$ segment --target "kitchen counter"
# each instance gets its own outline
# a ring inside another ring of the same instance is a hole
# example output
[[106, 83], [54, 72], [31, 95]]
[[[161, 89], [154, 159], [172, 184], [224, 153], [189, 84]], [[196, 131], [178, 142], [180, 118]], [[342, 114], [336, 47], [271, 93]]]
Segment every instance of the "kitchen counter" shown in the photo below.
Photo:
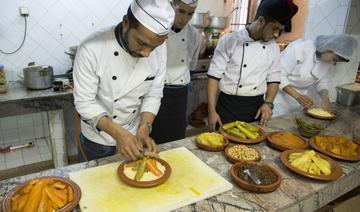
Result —
[[[236, 211], [240, 210], [261, 211], [313, 211], [321, 207], [356, 187], [360, 185], [360, 162], [353, 163], [337, 161], [341, 166], [344, 172], [343, 176], [335, 181], [329, 182], [324, 182], [313, 180], [300, 176], [289, 170], [280, 162], [279, 157], [280, 152], [272, 149], [267, 146], [265, 141], [253, 146], [261, 152], [262, 158], [261, 162], [269, 164], [276, 168], [283, 175], [283, 180], [280, 187], [272, 193], [262, 194], [255, 193], [244, 190], [235, 185], [232, 190], [182, 208], [175, 211]], [[161, 149], [165, 150], [183, 146], [187, 148], [231, 183], [229, 171], [231, 165], [225, 158], [223, 152], [211, 152], [203, 151], [197, 148], [194, 143], [195, 137], [189, 137], [184, 139], [161, 145]], [[118, 155], [102, 159], [73, 165], [45, 171], [31, 175], [0, 181], [0, 200], [8, 193], [11, 188], [28, 179], [39, 176], [54, 175], [67, 177], [69, 172], [80, 170], [124, 159]], [[360, 120], [360, 106], [350, 108], [338, 105], [335, 106], [339, 112], [337, 119], [332, 121], [320, 121], [328, 125], [323, 134], [343, 134], [350, 138], [352, 137], [351, 126], [354, 122]], [[294, 116], [303, 117], [305, 116], [301, 111], [275, 118], [270, 121], [268, 127], [264, 128], [267, 133], [278, 130], [288, 130], [297, 132]]]
[[52, 150], [52, 156], [54, 163], [54, 167], [60, 167], [68, 164], [67, 159], [65, 136], [65, 128], [63, 114], [63, 110], [67, 108], [74, 108], [72, 90], [68, 89], [58, 92], [54, 92], [52, 88], [41, 90], [28, 90], [21, 82], [8, 82], [8, 92], [0, 95], [0, 118], [5, 117], [13, 116], [46, 111], [48, 116], [48, 120], [50, 132], [49, 131]]

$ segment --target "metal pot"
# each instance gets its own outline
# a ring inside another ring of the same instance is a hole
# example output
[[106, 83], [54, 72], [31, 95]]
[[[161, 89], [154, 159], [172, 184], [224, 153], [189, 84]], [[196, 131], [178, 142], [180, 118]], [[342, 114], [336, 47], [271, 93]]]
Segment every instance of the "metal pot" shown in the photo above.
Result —
[[194, 14], [191, 20], [191, 24], [195, 27], [198, 28], [206, 28], [209, 24], [209, 12], [205, 13], [194, 13]]
[[24, 81], [25, 86], [29, 89], [46, 89], [52, 87], [53, 77], [53, 68], [50, 66], [35, 66], [34, 63], [30, 63], [28, 67], [23, 69]]
[[219, 29], [224, 29], [226, 28], [228, 24], [228, 19], [229, 21], [228, 17], [223, 17], [211, 16], [210, 18], [210, 22], [209, 26], [210, 28]]

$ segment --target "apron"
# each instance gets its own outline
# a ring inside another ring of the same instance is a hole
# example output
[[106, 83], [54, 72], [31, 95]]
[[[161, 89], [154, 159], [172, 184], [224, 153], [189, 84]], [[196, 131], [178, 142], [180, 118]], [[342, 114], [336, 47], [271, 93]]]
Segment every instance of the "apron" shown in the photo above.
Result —
[[150, 137], [154, 139], [157, 144], [160, 144], [181, 139], [185, 138], [185, 133], [187, 124], [186, 119], [187, 100], [188, 92], [188, 85], [184, 86], [165, 86], [163, 92], [163, 97], [161, 101], [161, 105], [158, 113], [153, 124], [153, 128]]
[[258, 110], [264, 102], [263, 95], [253, 96], [238, 96], [230, 95], [220, 92], [216, 106], [216, 110], [220, 117], [223, 124], [224, 124], [238, 120], [239, 121], [251, 122], [256, 121], [255, 117]]

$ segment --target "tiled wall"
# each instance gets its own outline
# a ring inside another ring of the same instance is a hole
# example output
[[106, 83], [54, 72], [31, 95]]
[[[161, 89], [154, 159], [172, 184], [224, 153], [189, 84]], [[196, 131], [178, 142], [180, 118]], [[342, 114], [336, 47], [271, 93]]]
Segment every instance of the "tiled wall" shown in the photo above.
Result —
[[[38, 64], [44, 64], [53, 66], [55, 74], [64, 74], [71, 66], [71, 61], [64, 51], [68, 51], [69, 47], [77, 45], [87, 36], [93, 32], [105, 27], [113, 25], [119, 22], [132, 0], [32, 0], [0, 0], [0, 49], [6, 51], [11, 51], [16, 49], [20, 43], [24, 32], [24, 19], [19, 14], [19, 7], [24, 6], [29, 8], [30, 15], [27, 19], [28, 23], [28, 28], [26, 40], [24, 45], [17, 54], [9, 55], [0, 54], [0, 63], [5, 65], [6, 76], [9, 81], [17, 80], [18, 76], [30, 61], [34, 61]], [[21, 142], [25, 139], [48, 137], [47, 117], [46, 113], [38, 113], [21, 116], [2, 118], [0, 120], [0, 146], [17, 142]], [[200, 0], [197, 12], [205, 12], [210, 11], [210, 15], [223, 16], [231, 11], [231, 1], [227, 0], [225, 5], [223, 1], [213, 0]], [[66, 129], [65, 134], [67, 142], [68, 151], [72, 156], [76, 153], [74, 148], [75, 142], [75, 112], [72, 108], [64, 112], [64, 116]], [[45, 119], [40, 123], [41, 119]]]
[[[308, 5], [309, 8], [307, 21], [306, 22], [305, 33], [304, 37], [308, 39], [315, 39], [316, 35], [320, 35], [341, 34], [346, 32], [347, 25], [347, 21], [349, 14], [349, 10], [350, 6], [355, 5], [359, 5], [360, 0], [309, 0]], [[330, 91], [330, 96], [333, 101], [337, 100], [336, 99], [336, 93], [335, 86], [347, 83], [354, 82], [355, 76], [360, 58], [358, 53], [359, 52], [355, 53], [351, 62], [344, 64], [337, 64], [333, 79], [332, 88]], [[360, 16], [350, 18], [348, 23], [356, 20], [359, 22]]]

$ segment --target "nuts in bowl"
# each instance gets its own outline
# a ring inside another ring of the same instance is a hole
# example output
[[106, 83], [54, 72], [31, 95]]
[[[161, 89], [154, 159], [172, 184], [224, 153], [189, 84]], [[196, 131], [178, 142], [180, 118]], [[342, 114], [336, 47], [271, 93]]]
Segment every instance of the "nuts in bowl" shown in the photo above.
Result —
[[225, 153], [227, 157], [227, 159], [231, 162], [235, 162], [247, 160], [245, 161], [260, 161], [261, 157], [259, 152], [255, 148], [244, 146], [246, 145], [232, 145], [234, 146], [229, 146], [225, 149]]

